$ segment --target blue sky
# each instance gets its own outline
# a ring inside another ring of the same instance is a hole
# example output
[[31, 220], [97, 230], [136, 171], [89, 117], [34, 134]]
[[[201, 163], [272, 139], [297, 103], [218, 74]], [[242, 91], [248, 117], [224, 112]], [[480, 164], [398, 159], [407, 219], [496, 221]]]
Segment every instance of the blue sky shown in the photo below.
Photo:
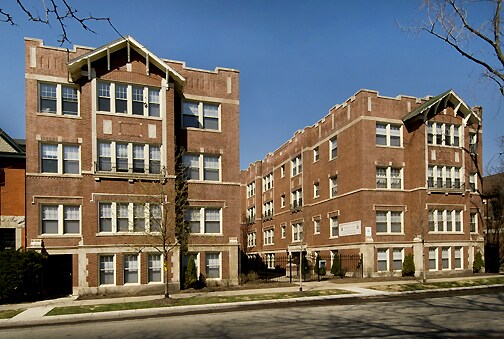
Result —
[[[184, 61], [190, 67], [213, 69], [218, 66], [240, 69], [240, 132], [241, 168], [246, 168], [251, 162], [264, 158], [265, 154], [276, 149], [293, 135], [295, 131], [315, 122], [324, 116], [333, 105], [341, 103], [362, 88], [377, 90], [384, 96], [409, 95], [419, 97], [438, 94], [452, 87], [470, 106], [482, 106], [484, 110], [484, 161], [485, 169], [490, 159], [495, 166], [499, 150], [497, 138], [504, 135], [504, 101], [494, 85], [480, 76], [481, 69], [427, 34], [404, 33], [400, 26], [411, 26], [426, 13], [420, 11], [421, 1], [388, 0], [326, 1], [269, 0], [181, 1], [123, 1], [87, 1], [73, 1], [84, 15], [90, 12], [95, 16], [109, 16], [120, 33], [132, 36], [159, 57]], [[46, 45], [58, 46], [58, 27], [54, 23], [52, 28], [28, 22], [15, 7], [15, 0], [1, 3], [5, 11], [11, 9], [18, 26], [0, 25], [0, 37], [3, 47], [0, 51], [0, 127], [15, 138], [25, 138], [24, 54], [24, 36], [43, 39]], [[75, 25], [69, 25], [68, 32], [72, 43], [96, 48], [118, 38], [117, 33], [105, 23], [96, 23], [91, 25], [97, 34], [86, 32]], [[471, 14], [477, 20], [488, 15], [488, 10], [480, 9]]]

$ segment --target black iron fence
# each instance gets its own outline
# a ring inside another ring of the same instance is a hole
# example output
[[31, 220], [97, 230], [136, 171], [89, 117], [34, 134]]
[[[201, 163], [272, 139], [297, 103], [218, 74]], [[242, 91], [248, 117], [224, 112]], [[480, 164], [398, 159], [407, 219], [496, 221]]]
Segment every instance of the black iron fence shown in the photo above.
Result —
[[[244, 255], [242, 259], [241, 272], [243, 282], [258, 280], [262, 282], [287, 282], [291, 283], [299, 280], [300, 266], [299, 253], [293, 253], [292, 255], [275, 253], [264, 254]], [[363, 274], [362, 264], [363, 262], [361, 254], [340, 254], [336, 253], [332, 255], [308, 255], [304, 251], [301, 267], [301, 273], [303, 281], [318, 281], [335, 277], [343, 277], [348, 276], [362, 278]]]

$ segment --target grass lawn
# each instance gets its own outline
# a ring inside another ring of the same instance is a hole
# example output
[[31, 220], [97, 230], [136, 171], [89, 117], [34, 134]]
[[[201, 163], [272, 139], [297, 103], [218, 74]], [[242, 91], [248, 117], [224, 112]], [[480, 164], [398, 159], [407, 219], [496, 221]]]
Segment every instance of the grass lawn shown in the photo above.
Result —
[[17, 315], [24, 311], [24, 309], [19, 309], [17, 310], [6, 310], [0, 311], [0, 319], [8, 319], [12, 318]]
[[441, 282], [428, 282], [424, 284], [418, 282], [405, 284], [394, 284], [378, 286], [370, 287], [372, 289], [389, 292], [401, 292], [423, 290], [428, 290], [444, 288], [465, 287], [479, 286], [483, 286], [497, 284], [504, 284], [504, 277], [491, 277], [493, 278], [472, 279], [455, 281]]
[[184, 298], [172, 299], [159, 299], [150, 301], [118, 303], [110, 304], [92, 305], [57, 307], [46, 314], [48, 316], [87, 313], [106, 312], [113, 311], [137, 309], [143, 309], [161, 307], [167, 307], [191, 305], [213, 304], [235, 302], [250, 301], [297, 298], [300, 297], [325, 296], [343, 294], [349, 294], [353, 292], [335, 289], [330, 290], [316, 290], [300, 292], [277, 293], [227, 296], [199, 296]]

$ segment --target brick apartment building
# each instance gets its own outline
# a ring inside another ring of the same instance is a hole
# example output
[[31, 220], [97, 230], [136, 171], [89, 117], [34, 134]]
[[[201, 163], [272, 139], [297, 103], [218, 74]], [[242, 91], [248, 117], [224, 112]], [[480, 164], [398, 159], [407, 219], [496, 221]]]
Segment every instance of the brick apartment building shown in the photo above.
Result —
[[425, 269], [432, 273], [471, 270], [476, 251], [482, 251], [484, 244], [479, 214], [482, 204], [477, 188], [479, 184], [474, 158], [481, 169], [481, 143], [481, 108], [470, 108], [451, 90], [435, 97], [419, 98], [404, 96], [393, 98], [380, 96], [376, 91], [361, 90], [342, 104], [332, 107], [327, 115], [313, 125], [296, 132], [293, 137], [262, 160], [251, 164], [242, 174], [242, 220], [244, 231], [242, 242], [249, 256], [259, 255], [270, 269], [276, 267], [275, 258], [304, 251], [312, 264], [317, 255], [332, 259], [335, 253], [362, 256], [362, 272], [364, 276], [399, 274], [405, 255], [413, 253], [417, 276]]
[[[232, 69], [217, 68], [213, 71], [190, 68], [181, 62], [159, 58], [129, 35], [98, 48], [75, 46], [73, 50], [45, 46], [41, 40], [25, 38], [26, 116], [27, 159], [26, 170], [26, 215], [28, 248], [48, 251], [58, 290], [78, 294], [136, 291], [148, 289], [162, 290], [164, 277], [163, 258], [150, 234], [155, 234], [155, 224], [161, 217], [160, 205], [149, 200], [159, 185], [159, 173], [166, 173], [165, 189], [169, 198], [174, 194], [175, 163], [182, 148], [185, 152], [181, 158], [189, 170], [188, 197], [190, 208], [185, 215], [191, 226], [189, 252], [194, 255], [198, 272], [209, 280], [237, 283], [240, 227], [240, 202], [239, 139], [239, 72]], [[167, 264], [170, 288], [178, 290], [188, 258], [175, 247]], [[166, 211], [173, 220], [174, 208]]]
[[14, 140], [4, 131], [0, 128], [0, 250], [7, 249], [17, 249], [25, 247], [25, 147], [24, 140]]

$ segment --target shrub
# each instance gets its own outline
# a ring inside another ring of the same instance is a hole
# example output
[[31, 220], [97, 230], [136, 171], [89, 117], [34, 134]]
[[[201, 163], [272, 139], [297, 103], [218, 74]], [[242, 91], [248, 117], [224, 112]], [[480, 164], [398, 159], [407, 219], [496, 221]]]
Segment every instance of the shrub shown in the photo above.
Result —
[[41, 297], [43, 293], [42, 282], [43, 271], [46, 261], [46, 257], [41, 254], [34, 251], [10, 250], [0, 251], [0, 303], [11, 302], [16, 302], [36, 299]]
[[402, 267], [402, 275], [403, 277], [408, 276], [414, 276], [415, 272], [415, 266], [414, 261], [413, 254], [410, 253], [405, 256], [404, 261]]
[[484, 261], [481, 252], [478, 251], [475, 256], [475, 258], [473, 264], [473, 272], [475, 273], [479, 273], [482, 269], [484, 266]]
[[341, 267], [340, 257], [338, 253], [335, 253], [332, 264], [331, 269], [331, 273], [335, 276], [342, 276], [342, 272]]
[[195, 283], [198, 281], [197, 272], [195, 264], [195, 260], [193, 255], [192, 254], [189, 258], [188, 264], [184, 277], [184, 286], [185, 288], [189, 288], [194, 287]]

